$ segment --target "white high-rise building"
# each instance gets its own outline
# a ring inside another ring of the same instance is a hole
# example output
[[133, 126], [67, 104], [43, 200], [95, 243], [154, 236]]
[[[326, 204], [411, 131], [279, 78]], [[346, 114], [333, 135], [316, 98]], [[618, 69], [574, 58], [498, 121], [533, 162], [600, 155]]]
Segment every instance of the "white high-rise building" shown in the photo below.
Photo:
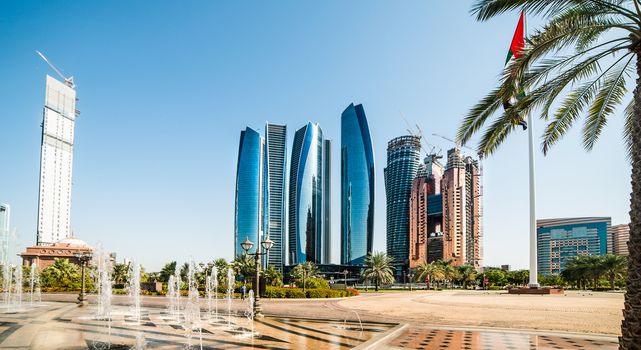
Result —
[[76, 92], [73, 87], [59, 81], [47, 75], [46, 80], [46, 93], [42, 129], [42, 137], [38, 218], [37, 239], [37, 245], [48, 245], [71, 236], [70, 216], [74, 131], [76, 112], [75, 106], [76, 100]]

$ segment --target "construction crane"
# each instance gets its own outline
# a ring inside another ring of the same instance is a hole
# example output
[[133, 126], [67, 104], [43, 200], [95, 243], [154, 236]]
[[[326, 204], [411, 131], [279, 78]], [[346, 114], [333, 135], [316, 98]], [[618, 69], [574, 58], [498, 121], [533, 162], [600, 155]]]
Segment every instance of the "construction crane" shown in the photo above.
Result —
[[60, 70], [45, 56], [40, 52], [37, 49], [35, 52], [55, 71], [58, 75], [58, 76], [64, 80], [66, 85], [73, 89], [75, 89], [75, 84], [73, 78], [73, 76], [68, 77], [68, 78], [64, 76]]
[[[463, 145], [459, 142], [453, 140], [453, 139], [437, 134], [433, 133], [432, 136], [434, 136], [438, 137], [455, 144], [455, 147], [458, 149], [464, 148], [473, 152], [476, 152], [475, 150], [467, 146]], [[477, 152], [478, 158], [479, 156], [479, 176], [483, 176], [483, 153], [481, 152]]]
[[[442, 154], [442, 150], [438, 147], [429, 143], [425, 137], [420, 127], [416, 123], [415, 126], [417, 131], [414, 131], [410, 124], [401, 111], [399, 111], [401, 117], [405, 123], [407, 127], [407, 131], [410, 135], [419, 137], [426, 153], [427, 156], [431, 156], [435, 159], [439, 159], [443, 157]], [[439, 150], [436, 152], [437, 148]]]

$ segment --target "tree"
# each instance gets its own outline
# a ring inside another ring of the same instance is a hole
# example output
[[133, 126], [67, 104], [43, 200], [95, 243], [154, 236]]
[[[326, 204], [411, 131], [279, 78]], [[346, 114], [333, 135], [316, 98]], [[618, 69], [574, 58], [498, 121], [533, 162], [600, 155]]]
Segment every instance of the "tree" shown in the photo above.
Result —
[[615, 280], [624, 276], [626, 272], [627, 262], [626, 258], [622, 256], [616, 255], [611, 255], [609, 254], [604, 256], [601, 260], [602, 268], [601, 268], [604, 274], [608, 279], [611, 289], [614, 290], [615, 288]]
[[[466, 143], [488, 123], [477, 149], [482, 155], [490, 155], [522, 121], [526, 114], [537, 112], [547, 123], [542, 138], [542, 149], [545, 154], [562, 138], [581, 115], [585, 115], [583, 126], [583, 147], [588, 151], [593, 148], [608, 120], [622, 103], [626, 105], [624, 112], [625, 124], [623, 135], [632, 167], [632, 182], [628, 271], [626, 286], [624, 317], [621, 327], [620, 349], [630, 349], [641, 343], [641, 242], [641, 55], [641, 1], [635, 0], [477, 0], [471, 9], [478, 21], [485, 21], [511, 10], [522, 9], [529, 14], [545, 16], [547, 23], [544, 27], [533, 32], [526, 40], [527, 45], [517, 58], [505, 67], [500, 84], [470, 110], [458, 130], [457, 141]], [[512, 101], [514, 96], [522, 96], [490, 124], [489, 119], [507, 101]], [[636, 87], [630, 99], [626, 93], [630, 86]], [[630, 78], [636, 78], [636, 86], [629, 82]], [[522, 91], [529, 92], [523, 97]]]
[[116, 263], [113, 267], [112, 277], [115, 284], [124, 284], [128, 282], [129, 280], [129, 265], [127, 264], [120, 264]]
[[375, 290], [378, 291], [380, 285], [392, 283], [394, 282], [393, 270], [392, 261], [393, 263], [393, 258], [382, 252], [369, 253], [365, 260], [365, 268], [362, 273], [362, 277], [366, 280], [372, 280], [375, 286]]
[[303, 290], [306, 290], [307, 284], [307, 280], [310, 279], [320, 277], [320, 271], [316, 264], [312, 262], [304, 262], [306, 263], [299, 264], [294, 267], [290, 273], [290, 278], [295, 284], [299, 286], [303, 286]]
[[424, 262], [416, 267], [415, 276], [415, 280], [418, 282], [426, 282], [426, 288], [428, 289], [430, 288], [430, 284], [432, 280], [439, 280], [443, 279], [443, 274], [438, 265], [433, 262], [428, 263]]
[[244, 253], [239, 256], [233, 261], [232, 266], [236, 274], [236, 275], [240, 275], [244, 276], [245, 280], [253, 280], [256, 270], [254, 257]]
[[74, 289], [79, 288], [81, 280], [80, 271], [78, 265], [69, 262], [69, 260], [65, 258], [56, 258], [53, 264], [42, 271], [41, 276], [41, 282], [44, 287], [71, 288]]
[[437, 260], [436, 264], [442, 273], [442, 280], [445, 282], [449, 282], [451, 288], [451, 283], [457, 276], [457, 271], [456, 267], [454, 267], [451, 260]]
[[463, 265], [458, 267], [458, 273], [457, 273], [459, 280], [461, 283], [464, 289], [467, 289], [469, 283], [472, 283], [476, 281], [477, 273], [473, 266], [469, 265]]
[[162, 282], [167, 283], [169, 280], [170, 276], [172, 276], [175, 274], [175, 270], [177, 263], [176, 261], [171, 261], [173, 262], [166, 263], [160, 271], [159, 274], [159, 280]]
[[276, 269], [273, 265], [271, 265], [263, 272], [266, 280], [267, 284], [271, 286], [281, 286], [282, 284], [282, 273]]
[[222, 288], [226, 288], [227, 282], [227, 276], [229, 265], [225, 259], [223, 258], [219, 258], [215, 260], [214, 259], [213, 266], [215, 266], [217, 270], [218, 280], [218, 285]]

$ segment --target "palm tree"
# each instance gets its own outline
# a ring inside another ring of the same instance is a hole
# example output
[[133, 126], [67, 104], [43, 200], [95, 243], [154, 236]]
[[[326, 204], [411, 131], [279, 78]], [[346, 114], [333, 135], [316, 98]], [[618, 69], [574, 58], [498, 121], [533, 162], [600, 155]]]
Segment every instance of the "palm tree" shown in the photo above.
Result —
[[[534, 15], [542, 15], [548, 20], [547, 24], [527, 38], [525, 50], [505, 68], [501, 83], [476, 105], [465, 118], [457, 134], [458, 141], [465, 143], [480, 130], [503, 104], [514, 96], [522, 96], [521, 91], [529, 91], [491, 123], [484, 132], [477, 150], [483, 155], [490, 155], [519, 124], [527, 113], [539, 112], [541, 118], [547, 122], [542, 138], [542, 149], [545, 154], [561, 139], [582, 114], [586, 115], [583, 125], [583, 146], [587, 151], [592, 149], [609, 117], [613, 117], [617, 106], [625, 104], [625, 126], [623, 134], [632, 166], [632, 182], [628, 270], [620, 349], [630, 349], [641, 342], [641, 239], [641, 1], [635, 0], [477, 0], [471, 9], [478, 21], [485, 21], [511, 10], [520, 9]], [[626, 93], [631, 85], [635, 88], [630, 99]], [[636, 79], [636, 85], [630, 84], [629, 79]], [[555, 112], [552, 106], [558, 106]]]
[[458, 267], [458, 272], [457, 270], [458, 277], [461, 282], [464, 289], [467, 289], [469, 283], [472, 282], [476, 281], [477, 273], [473, 266], [469, 265], [463, 265]]
[[624, 276], [626, 271], [627, 263], [626, 258], [622, 256], [616, 255], [612, 255], [608, 254], [602, 258], [601, 262], [602, 266], [602, 270], [604, 274], [608, 279], [611, 289], [614, 290], [615, 288], [614, 284], [616, 279]]
[[373, 280], [375, 285], [375, 290], [378, 291], [380, 285], [392, 283], [394, 282], [393, 269], [392, 262], [393, 258], [382, 252], [369, 253], [365, 260], [365, 268], [362, 273], [362, 277], [367, 280]]
[[312, 262], [304, 262], [306, 263], [299, 264], [294, 267], [290, 273], [290, 277], [296, 285], [302, 285], [304, 290], [306, 290], [306, 284], [307, 280], [311, 278], [315, 278], [320, 276], [320, 271], [316, 264]]
[[264, 269], [264, 275], [266, 280], [269, 285], [274, 286], [281, 286], [282, 284], [282, 273], [279, 271], [273, 266], [269, 266], [265, 271]]
[[442, 273], [442, 280], [447, 283], [448, 281], [450, 284], [450, 288], [451, 286], [452, 280], [456, 278], [457, 276], [457, 271], [456, 267], [452, 265], [452, 260], [440, 260], [436, 261], [436, 263], [437, 267], [438, 266]]
[[64, 258], [55, 258], [54, 263], [46, 269], [49, 274], [56, 280], [58, 286], [68, 287], [72, 284], [80, 280], [79, 267], [72, 263], [70, 263], [68, 259]]
[[169, 281], [169, 277], [173, 275], [174, 275], [177, 262], [176, 261], [172, 261], [170, 262], [165, 264], [159, 273], [159, 280], [166, 283]]
[[129, 278], [129, 268], [128, 264], [114, 264], [113, 268], [112, 277], [114, 281], [114, 283], [119, 284], [124, 284], [128, 282]]
[[232, 266], [234, 270], [236, 275], [240, 274], [240, 275], [244, 276], [245, 280], [253, 280], [255, 272], [256, 267], [255, 266], [255, 259], [251, 256], [244, 253], [239, 256], [232, 262]]
[[437, 265], [432, 262], [428, 263], [424, 262], [416, 267], [415, 276], [415, 280], [418, 282], [424, 281], [426, 284], [426, 289], [430, 289], [430, 284], [432, 279], [436, 279], [436, 275], [440, 272]]

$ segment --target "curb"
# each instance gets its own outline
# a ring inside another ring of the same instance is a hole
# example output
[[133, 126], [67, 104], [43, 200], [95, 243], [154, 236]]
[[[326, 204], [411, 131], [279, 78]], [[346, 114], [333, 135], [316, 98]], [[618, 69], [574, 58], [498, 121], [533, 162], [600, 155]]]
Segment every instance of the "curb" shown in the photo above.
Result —
[[408, 324], [399, 324], [390, 330], [371, 339], [353, 348], [352, 350], [372, 350], [377, 348], [381, 348], [391, 339], [397, 336], [404, 330], [408, 327]]

